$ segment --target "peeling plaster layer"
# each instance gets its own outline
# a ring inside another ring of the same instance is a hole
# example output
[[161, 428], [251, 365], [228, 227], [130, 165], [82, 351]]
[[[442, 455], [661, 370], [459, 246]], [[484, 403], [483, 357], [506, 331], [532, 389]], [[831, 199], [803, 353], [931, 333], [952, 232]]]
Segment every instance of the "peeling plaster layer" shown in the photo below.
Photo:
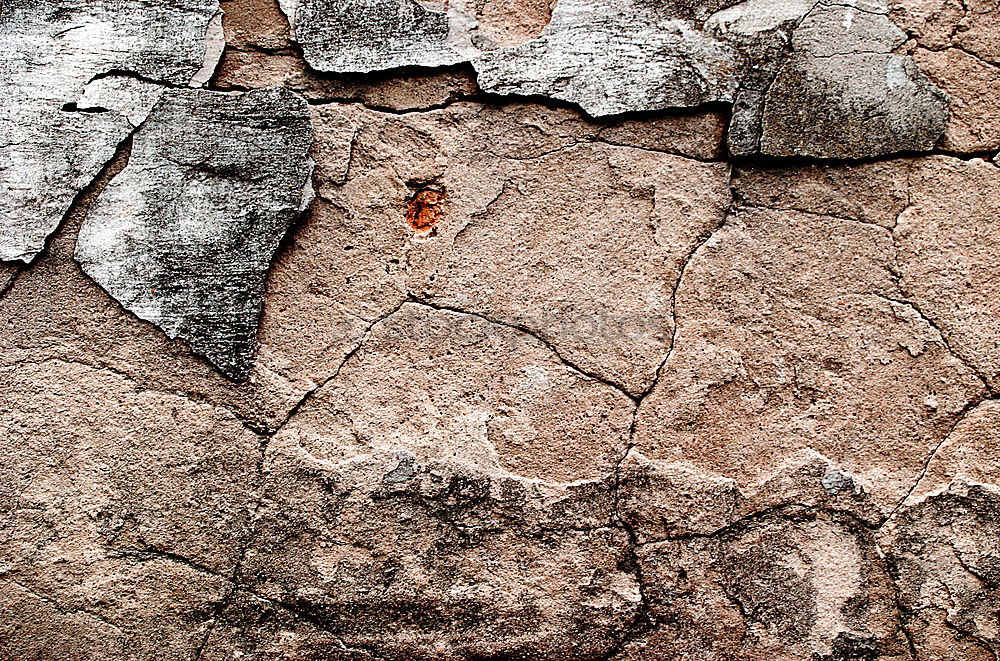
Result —
[[415, 0], [316, 0], [293, 4], [285, 3], [283, 7], [292, 17], [294, 38], [302, 45], [306, 58], [314, 68], [326, 71], [365, 72], [405, 66], [443, 66], [457, 63], [465, 59], [448, 43], [449, 27], [448, 17], [443, 13], [429, 10]]
[[138, 131], [128, 166], [114, 180], [98, 200], [81, 229], [75, 255], [85, 271], [127, 309], [160, 327], [170, 338], [180, 337], [232, 379], [246, 379], [254, 352], [265, 275], [280, 241], [310, 198], [312, 162], [307, 158], [312, 136], [306, 102], [289, 91], [276, 88], [236, 94], [191, 90], [167, 90], [145, 125]]
[[930, 150], [946, 128], [948, 100], [918, 69], [910, 57], [892, 52], [904, 41], [904, 33], [890, 21], [887, 7], [881, 0], [846, 4], [798, 1], [689, 4], [681, 2], [652, 3], [641, 0], [623, 0], [611, 4], [589, 0], [560, 0], [541, 35], [523, 44], [479, 51], [473, 33], [477, 26], [460, 1], [447, 6], [447, 12], [432, 12], [412, 0], [336, 3], [325, 0], [302, 0], [290, 14], [295, 36], [303, 45], [307, 61], [318, 70], [340, 72], [373, 71], [411, 65], [436, 66], [471, 60], [482, 89], [494, 94], [543, 96], [577, 104], [592, 117], [724, 102], [734, 104], [730, 143], [734, 155], [813, 156], [827, 158], [859, 158], [904, 151]]
[[[180, 85], [198, 80], [199, 71], [214, 69], [220, 50], [209, 47], [213, 41], [210, 27], [219, 11], [217, 0], [184, 0], [168, 4], [146, 0], [118, 0], [107, 2], [48, 0], [7, 0], [0, 7], [0, 47], [6, 54], [0, 64], [0, 260], [32, 261], [79, 193], [111, 157], [119, 143], [141, 122], [149, 105], [151, 81]], [[113, 86], [101, 85], [96, 89], [90, 83], [111, 72], [126, 72], [137, 80]]]
[[948, 116], [946, 98], [919, 70], [911, 58], [892, 53], [906, 39], [902, 31], [890, 21], [885, 6], [875, 2], [852, 6], [820, 2], [799, 17], [780, 16], [783, 21], [772, 31], [749, 35], [740, 31], [742, 5], [726, 12], [729, 18], [716, 17], [714, 27], [721, 35], [734, 37], [746, 57], [741, 76], [743, 82], [735, 104], [729, 143], [733, 155], [760, 153], [777, 156], [812, 156], [826, 158], [858, 158], [902, 151], [930, 151], [944, 131]]
[[481, 87], [486, 91], [499, 94], [541, 95], [576, 103], [594, 117], [634, 111], [695, 106], [714, 101], [730, 101], [737, 85], [734, 69], [737, 57], [729, 45], [713, 38], [679, 15], [678, 8], [669, 3], [658, 6], [640, 0], [609, 4], [587, 0], [561, 0], [556, 6], [551, 22], [539, 38], [518, 46], [484, 53], [473, 60]]

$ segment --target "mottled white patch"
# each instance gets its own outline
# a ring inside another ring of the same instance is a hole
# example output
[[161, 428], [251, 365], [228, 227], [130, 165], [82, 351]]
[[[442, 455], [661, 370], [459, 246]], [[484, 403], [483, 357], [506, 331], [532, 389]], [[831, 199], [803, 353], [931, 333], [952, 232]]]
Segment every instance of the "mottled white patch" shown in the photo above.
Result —
[[193, 87], [201, 87], [208, 83], [214, 74], [223, 54], [226, 44], [226, 38], [223, 25], [224, 12], [220, 9], [209, 24], [206, 33], [205, 42], [206, 46], [203, 66], [195, 75], [189, 84]]
[[151, 110], [161, 97], [165, 88], [157, 84], [127, 76], [109, 76], [94, 80], [87, 85], [77, 104], [78, 109], [86, 111], [103, 108], [113, 111], [125, 117], [132, 127], [137, 127], [147, 118]]
[[747, 1], [715, 13], [706, 21], [705, 29], [723, 35], [749, 36], [774, 30], [786, 23], [799, 19], [815, 6], [814, 0], [791, 0], [775, 2], [774, 0], [747, 0]]
[[532, 389], [541, 390], [550, 386], [550, 380], [547, 371], [543, 367], [535, 365], [530, 365], [523, 368], [527, 383]]
[[899, 89], [912, 85], [901, 58], [891, 58], [887, 60], [885, 67], [885, 78], [887, 87], [892, 90]]

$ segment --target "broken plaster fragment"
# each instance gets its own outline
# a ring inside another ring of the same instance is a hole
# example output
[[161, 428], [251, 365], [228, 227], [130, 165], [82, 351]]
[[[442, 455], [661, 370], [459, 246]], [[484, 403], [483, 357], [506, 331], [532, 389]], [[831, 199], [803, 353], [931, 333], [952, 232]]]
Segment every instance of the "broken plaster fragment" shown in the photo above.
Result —
[[331, 0], [300, 0], [283, 2], [309, 65], [326, 72], [376, 71], [404, 66], [439, 66], [470, 61], [483, 91], [503, 95], [542, 96], [576, 104], [593, 117], [703, 105], [715, 102], [734, 104], [729, 146], [734, 155], [810, 156], [820, 158], [859, 158], [932, 149], [944, 131], [948, 117], [946, 96], [923, 75], [909, 56], [894, 53], [906, 38], [902, 30], [891, 22], [885, 0], [838, 4], [833, 0], [768, 2], [761, 0], [705, 2], [626, 0], [608, 3], [591, 0], [559, 0], [546, 27], [537, 38], [510, 47], [490, 48], [478, 36], [476, 22], [463, 2], [446, 3], [444, 12], [433, 11], [412, 0], [372, 0], [335, 5]]
[[[784, 63], [761, 100], [758, 151], [777, 156], [812, 156], [824, 158], [855, 158], [904, 151], [924, 151], [932, 149], [947, 126], [947, 97], [923, 75], [910, 57], [891, 53], [903, 40], [903, 33], [884, 16], [841, 6], [833, 7], [821, 5], [803, 20], [793, 37], [793, 52]], [[751, 147], [731, 138], [731, 149], [735, 154], [752, 153]]]
[[[153, 80], [175, 85], [192, 83], [200, 71], [213, 69], [219, 53], [210, 47], [213, 18], [219, 14], [218, 0], [177, 0], [168, 6], [141, 0], [119, 0], [100, 2], [71, 2], [55, 0], [7, 0], [0, 5], [0, 47], [6, 55], [0, 62], [0, 260], [33, 261], [76, 197], [112, 157], [117, 147], [141, 120], [149, 104], [131, 105], [138, 97], [147, 98]], [[113, 72], [126, 72], [135, 78], [128, 94], [106, 95], [112, 88], [104, 84], [99, 105], [85, 99], [96, 92], [90, 86]]]
[[[740, 89], [736, 96], [729, 136], [730, 151], [735, 155], [810, 156], [820, 158], [861, 158], [907, 151], [931, 150], [946, 128], [947, 97], [924, 76], [910, 57], [892, 53], [905, 39], [904, 33], [890, 21], [886, 4], [882, 0], [844, 5], [825, 0], [806, 6], [795, 3], [777, 3], [772, 7], [752, 0], [715, 15], [707, 27], [720, 37], [735, 42], [743, 59], [739, 65]], [[796, 18], [793, 6], [807, 10]]]
[[136, 137], [129, 163], [99, 198], [82, 226], [75, 254], [85, 272], [130, 311], [161, 328], [170, 338], [181, 338], [233, 380], [247, 379], [255, 347], [265, 277], [278, 244], [309, 199], [312, 164], [307, 155], [313, 138], [306, 101], [286, 90], [276, 88], [236, 94], [191, 90], [168, 90]]
[[464, 61], [464, 57], [448, 43], [450, 19], [443, 13], [427, 9], [415, 0], [309, 0], [293, 2], [286, 0], [280, 4], [289, 17], [295, 39], [302, 45], [305, 57], [312, 67], [324, 71], [349, 72], [367, 72], [405, 66], [445, 66]]
[[501, 94], [542, 95], [575, 103], [595, 117], [631, 111], [695, 106], [710, 102], [731, 100], [736, 84], [733, 73], [736, 56], [728, 45], [697, 29], [681, 8], [670, 2], [654, 7], [642, 1], [606, 4], [583, 0], [561, 0], [556, 6], [551, 22], [539, 38], [518, 46], [484, 53], [474, 60], [480, 85], [485, 91]]

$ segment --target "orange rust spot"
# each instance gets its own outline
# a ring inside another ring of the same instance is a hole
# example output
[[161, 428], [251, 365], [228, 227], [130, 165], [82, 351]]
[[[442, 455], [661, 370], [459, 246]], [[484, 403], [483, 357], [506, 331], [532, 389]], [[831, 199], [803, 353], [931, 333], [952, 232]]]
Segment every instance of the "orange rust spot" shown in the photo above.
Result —
[[420, 190], [410, 201], [406, 215], [406, 220], [413, 230], [417, 232], [426, 232], [430, 230], [441, 220], [443, 213], [442, 206], [445, 200], [445, 195], [442, 191], [430, 189]]

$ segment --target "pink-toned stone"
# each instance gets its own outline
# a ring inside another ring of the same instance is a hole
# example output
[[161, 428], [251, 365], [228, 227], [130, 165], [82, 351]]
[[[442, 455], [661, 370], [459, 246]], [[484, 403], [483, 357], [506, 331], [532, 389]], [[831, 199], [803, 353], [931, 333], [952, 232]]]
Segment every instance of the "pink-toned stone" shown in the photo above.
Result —
[[686, 267], [677, 295], [678, 326], [675, 348], [665, 364], [657, 386], [638, 411], [635, 446], [650, 458], [687, 462], [750, 486], [764, 483], [791, 455], [811, 448], [845, 467], [885, 510], [904, 497], [928, 456], [967, 404], [981, 396], [984, 388], [974, 373], [949, 351], [939, 332], [905, 301], [897, 281], [892, 235], [885, 229], [864, 223], [795, 212], [746, 209], [738, 212], [697, 251]]
[[943, 149], [956, 152], [1000, 151], [1000, 100], [996, 91], [1000, 88], [1000, 67], [982, 60], [958, 48], [949, 48], [940, 52], [918, 49], [914, 56], [917, 63], [928, 77], [950, 96], [950, 116], [948, 126], [941, 142]]
[[944, 157], [932, 157], [915, 162], [910, 177], [910, 206], [901, 215], [894, 233], [903, 285], [921, 311], [942, 330], [955, 353], [993, 385], [1000, 376], [1000, 322], [997, 317], [1000, 307], [1000, 272], [995, 257], [1000, 244], [1000, 167], [979, 159], [967, 161]]

